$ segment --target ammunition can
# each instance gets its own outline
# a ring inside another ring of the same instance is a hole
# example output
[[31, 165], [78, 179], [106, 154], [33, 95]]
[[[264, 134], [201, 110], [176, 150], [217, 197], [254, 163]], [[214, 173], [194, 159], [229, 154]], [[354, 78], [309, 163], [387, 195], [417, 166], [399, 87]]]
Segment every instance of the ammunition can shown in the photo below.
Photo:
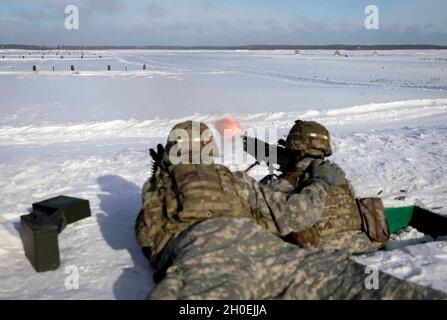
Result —
[[64, 213], [66, 224], [70, 224], [72, 223], [91, 216], [91, 212], [89, 202], [88, 200], [81, 199], [64, 196], [59, 196], [54, 198], [53, 198], [36, 203], [33, 204], [33, 211], [41, 211], [45, 212], [49, 215], [51, 215], [58, 211], [62, 209]]
[[33, 212], [27, 215], [21, 216], [22, 234], [22, 238], [26, 257], [27, 257], [37, 272], [42, 272], [57, 269], [60, 265], [60, 261], [58, 239], [58, 234], [69, 224], [91, 216], [90, 204], [88, 200], [81, 199], [64, 196], [60, 196], [32, 204]]
[[37, 272], [42, 272], [56, 269], [60, 266], [60, 262], [58, 240], [58, 227], [52, 224], [48, 224], [38, 220], [34, 214], [21, 216], [21, 222], [23, 234], [22, 235], [25, 254]]

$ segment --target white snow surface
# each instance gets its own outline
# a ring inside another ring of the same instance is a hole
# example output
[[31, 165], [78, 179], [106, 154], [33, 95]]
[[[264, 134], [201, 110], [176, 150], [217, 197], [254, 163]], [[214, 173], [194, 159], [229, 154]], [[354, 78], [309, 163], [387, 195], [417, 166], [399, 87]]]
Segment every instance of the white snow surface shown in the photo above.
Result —
[[[0, 265], [0, 299], [143, 299], [153, 285], [151, 268], [141, 254], [134, 238], [133, 222], [141, 206], [141, 186], [150, 174], [149, 148], [165, 142], [169, 130], [177, 122], [188, 119], [205, 121], [212, 126], [215, 121], [231, 115], [245, 129], [278, 129], [280, 137], [286, 133], [296, 119], [316, 120], [329, 127], [333, 137], [334, 159], [346, 172], [359, 196], [373, 196], [379, 193], [387, 206], [405, 206], [418, 201], [442, 214], [447, 211], [447, 50], [382, 51], [377, 57], [368, 51], [345, 52], [349, 57], [337, 57], [330, 51], [302, 51], [299, 56], [288, 50], [266, 51], [147, 51], [142, 50], [98, 51], [72, 52], [46, 52], [42, 60], [41, 53], [17, 50], [0, 50]], [[24, 255], [20, 234], [20, 216], [29, 212], [31, 204], [60, 194], [89, 199], [93, 216], [68, 226], [59, 236], [61, 267], [54, 272], [36, 273]], [[445, 237], [432, 241], [414, 230], [407, 230], [407, 234], [394, 237], [388, 250], [356, 258], [362, 263], [375, 265], [387, 273], [447, 292], [447, 243]], [[79, 290], [67, 290], [65, 284], [68, 274], [66, 268], [73, 265], [79, 268]], [[249, 165], [236, 159], [224, 162], [233, 169], [244, 169]], [[259, 178], [268, 171], [264, 165], [249, 171], [253, 177]], [[36, 65], [39, 72], [31, 73], [31, 66]], [[73, 63], [77, 72], [68, 71]], [[148, 70], [142, 71], [142, 64], [147, 64]], [[403, 201], [395, 200], [399, 196], [406, 196]], [[106, 65], [111, 65], [112, 71], [106, 71]]]

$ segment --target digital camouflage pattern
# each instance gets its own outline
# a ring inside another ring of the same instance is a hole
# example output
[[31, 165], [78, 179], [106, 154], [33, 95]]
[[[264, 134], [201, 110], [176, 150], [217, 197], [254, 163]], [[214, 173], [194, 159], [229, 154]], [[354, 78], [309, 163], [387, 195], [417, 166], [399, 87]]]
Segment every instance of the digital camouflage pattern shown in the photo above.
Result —
[[[159, 166], [154, 176], [146, 182], [143, 188], [143, 209], [138, 216], [135, 228], [138, 241], [156, 269], [154, 279], [158, 284], [150, 294], [150, 299], [340, 299], [363, 298], [445, 298], [442, 294], [413, 284], [409, 284], [384, 274], [380, 275], [381, 287], [376, 291], [366, 290], [364, 286], [365, 273], [363, 267], [351, 261], [348, 254], [342, 251], [327, 250], [316, 247], [303, 248], [287, 243], [284, 239], [294, 233], [301, 232], [317, 224], [321, 219], [331, 181], [317, 175], [312, 177], [297, 191], [296, 187], [284, 178], [276, 182], [278, 188], [260, 184], [243, 172], [231, 173], [226, 167], [213, 164], [202, 165]], [[327, 175], [332, 165], [328, 164], [322, 172]], [[206, 200], [200, 200], [202, 191]], [[334, 174], [338, 183], [340, 177]]]
[[306, 250], [286, 242], [272, 233], [268, 232], [253, 219], [247, 218], [217, 218], [203, 221], [189, 228], [175, 237], [161, 257], [161, 264], [167, 264], [165, 277], [148, 296], [149, 299], [194, 299], [198, 300], [211, 299], [445, 299], [446, 295], [431, 289], [397, 279], [381, 272], [379, 274], [379, 290], [369, 290], [365, 289], [365, 267], [352, 261], [345, 252], [326, 252], [319, 250]]
[[332, 155], [332, 151], [329, 131], [322, 125], [313, 121], [309, 121], [297, 120], [287, 136], [286, 143], [286, 148], [295, 152], [299, 152], [303, 157], [304, 155], [324, 158]]
[[380, 248], [386, 247], [390, 238], [390, 227], [388, 223], [383, 202], [381, 198], [375, 197], [369, 197], [367, 198], [356, 198], [356, 202], [362, 217], [362, 228], [369, 237], [374, 245]]
[[[305, 188], [298, 194], [292, 189], [288, 192], [276, 191], [261, 185], [247, 174], [243, 172], [231, 173], [225, 166], [214, 164], [212, 165], [183, 165], [175, 166], [168, 171], [177, 172], [176, 168], [181, 171], [185, 182], [179, 181], [179, 176], [160, 169], [156, 173], [156, 179], [149, 179], [143, 187], [143, 209], [138, 216], [136, 224], [136, 232], [138, 243], [148, 254], [152, 263], [156, 266], [159, 255], [172, 237], [193, 224], [208, 219], [225, 216], [250, 217], [267, 230], [280, 236], [284, 236], [311, 227], [319, 220], [326, 196], [327, 185], [317, 180]], [[218, 178], [215, 182], [215, 194], [209, 192], [210, 185], [199, 179], [208, 176], [212, 176], [213, 171]], [[198, 202], [187, 204], [188, 198], [197, 193], [202, 194], [207, 204], [203, 202]], [[197, 173], [197, 166], [201, 167], [199, 176], [184, 174], [190, 170]], [[192, 195], [186, 190], [188, 184], [193, 184]], [[226, 198], [220, 195], [225, 189]], [[223, 208], [221, 203], [226, 199]]]
[[140, 245], [148, 250], [151, 262], [155, 263], [158, 256], [172, 237], [189, 226], [206, 219], [227, 216], [252, 217], [250, 206], [241, 195], [243, 191], [229, 170], [225, 166], [213, 164], [209, 165], [179, 164], [172, 165], [168, 168], [161, 168], [155, 173], [155, 177], [148, 180], [143, 187], [143, 210], [140, 215], [136, 226], [137, 230], [137, 239]]
[[[308, 228], [299, 232], [295, 232], [287, 237], [287, 241], [302, 245], [313, 245], [321, 249], [346, 250], [353, 254], [371, 252], [378, 250], [378, 245], [372, 242], [366, 233], [362, 231], [362, 219], [356, 203], [354, 191], [349, 181], [345, 178], [342, 183], [331, 187], [328, 191], [324, 206], [323, 212], [316, 223]], [[310, 178], [307, 168], [312, 161], [324, 161], [310, 158], [305, 158], [298, 162], [294, 170], [284, 174], [277, 179], [268, 179], [265, 184], [271, 188], [283, 192], [291, 192], [295, 190], [299, 191], [304, 186], [306, 186]]]
[[[190, 164], [195, 160], [195, 163], [201, 163], [202, 155], [206, 155], [209, 159], [218, 155], [218, 149], [213, 137], [212, 132], [206, 124], [202, 122], [195, 122], [190, 120], [176, 124], [171, 130], [165, 148], [166, 154], [170, 154], [172, 148], [172, 154], [181, 157], [183, 154]], [[183, 153], [182, 151], [188, 151]]]
[[[156, 271], [154, 277], [158, 284], [149, 295], [150, 299], [360, 299], [368, 298], [381, 299], [425, 299], [446, 298], [443, 294], [433, 290], [399, 280], [380, 272], [380, 290], [366, 290], [364, 284], [366, 275], [364, 267], [350, 260], [348, 254], [342, 251], [324, 250], [314, 247], [304, 249], [286, 242], [280, 237], [310, 227], [318, 221], [324, 206], [328, 186], [324, 182], [315, 181], [302, 190], [300, 194], [276, 191], [261, 185], [244, 173], [237, 171], [234, 175], [236, 184], [240, 184], [241, 198], [247, 202], [254, 217], [217, 217], [206, 219], [184, 226], [165, 217], [163, 213], [163, 203], [158, 200], [151, 204], [151, 196], [156, 198], [169, 191], [150, 181], [145, 184], [143, 197], [147, 202], [137, 224], [137, 236], [144, 240], [151, 232], [151, 222], [155, 225], [160, 217], [165, 220], [161, 230], [169, 230], [174, 232], [165, 232], [167, 239], [165, 245], [153, 261]], [[259, 222], [263, 216], [269, 222], [267, 226]], [[291, 185], [284, 180], [280, 184]], [[153, 217], [154, 209], [157, 214]]]
[[261, 185], [254, 179], [244, 172], [233, 172], [234, 176], [240, 185], [243, 191], [242, 196], [246, 199], [255, 215], [268, 218], [274, 222], [275, 229], [267, 228], [270, 231], [279, 236], [283, 237], [293, 232], [297, 232], [309, 228], [320, 219], [327, 193], [328, 186], [325, 182], [318, 180], [314, 180], [298, 193], [292, 188], [285, 190], [275, 190], [268, 186]]
[[[143, 209], [138, 216], [135, 226], [137, 241], [152, 264], [156, 266], [160, 255], [173, 236], [200, 221], [224, 216], [243, 217], [250, 217], [267, 230], [281, 236], [310, 227], [318, 221], [326, 195], [327, 183], [317, 179], [298, 194], [292, 191], [287, 193], [264, 189], [245, 173], [233, 174], [224, 166], [212, 163], [208, 164], [201, 163], [203, 152], [208, 156], [208, 146], [215, 146], [213, 138], [205, 124], [191, 121], [185, 121], [174, 126], [170, 133], [165, 148], [157, 147], [158, 153], [151, 149], [156, 169], [152, 177], [143, 185]], [[172, 164], [171, 153], [181, 158], [185, 155], [188, 162], [198, 156], [199, 164]], [[190, 148], [195, 142], [199, 144], [192, 154]]]

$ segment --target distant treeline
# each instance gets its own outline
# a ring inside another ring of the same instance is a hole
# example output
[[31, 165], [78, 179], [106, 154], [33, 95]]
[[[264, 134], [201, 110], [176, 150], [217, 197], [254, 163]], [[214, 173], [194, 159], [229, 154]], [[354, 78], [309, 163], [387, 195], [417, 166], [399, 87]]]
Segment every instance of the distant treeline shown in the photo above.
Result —
[[405, 45], [407, 44], [399, 45], [339, 45], [335, 44], [329, 45], [254, 45], [232, 46], [153, 46], [155, 45], [147, 46], [72, 46], [68, 45], [58, 46], [19, 45], [19, 44], [5, 44], [0, 45], [0, 49], [12, 49], [35, 50], [99, 50], [122, 49], [167, 50], [400, 50], [447, 49], [447, 46], [433, 45]]

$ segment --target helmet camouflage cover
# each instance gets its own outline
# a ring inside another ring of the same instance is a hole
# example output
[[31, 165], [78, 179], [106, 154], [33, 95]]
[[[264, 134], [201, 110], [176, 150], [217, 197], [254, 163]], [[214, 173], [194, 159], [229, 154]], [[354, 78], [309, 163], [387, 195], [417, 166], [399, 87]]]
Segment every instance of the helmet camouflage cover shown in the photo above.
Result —
[[175, 125], [170, 132], [165, 149], [168, 154], [174, 146], [177, 146], [176, 150], [179, 157], [183, 151], [187, 151], [190, 159], [197, 155], [201, 156], [205, 148], [208, 157], [212, 157], [219, 156], [217, 146], [214, 140], [212, 132], [206, 124], [202, 122], [196, 122], [189, 120]]
[[322, 125], [313, 121], [309, 121], [297, 120], [287, 136], [286, 147], [290, 150], [302, 153], [300, 154], [321, 157], [327, 157], [333, 154], [330, 142], [330, 135], [328, 130]]

